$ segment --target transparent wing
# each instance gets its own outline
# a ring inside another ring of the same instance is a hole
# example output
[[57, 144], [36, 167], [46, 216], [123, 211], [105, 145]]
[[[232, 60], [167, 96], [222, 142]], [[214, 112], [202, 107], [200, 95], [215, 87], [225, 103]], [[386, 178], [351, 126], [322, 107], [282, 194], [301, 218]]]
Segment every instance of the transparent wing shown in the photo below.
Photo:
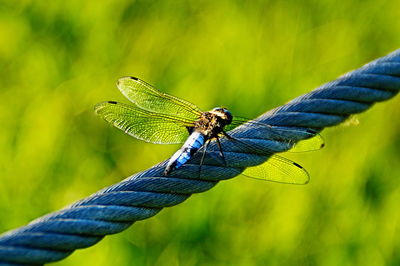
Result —
[[256, 145], [246, 143], [234, 138], [228, 137], [229, 141], [233, 141], [236, 148], [241, 149], [247, 152], [250, 151], [256, 154], [261, 154], [270, 155], [267, 161], [257, 166], [251, 167], [246, 168], [242, 174], [248, 177], [264, 180], [275, 182], [290, 184], [296, 184], [300, 185], [307, 184], [310, 178], [308, 172], [300, 165], [286, 158], [273, 154], [273, 152], [266, 151], [265, 148], [259, 147]]
[[[265, 133], [271, 140], [275, 140], [284, 142], [288, 142], [292, 147], [290, 152], [298, 152], [313, 151], [321, 149], [325, 146], [324, 140], [321, 135], [317, 132], [311, 129], [303, 129], [295, 128], [291, 129], [274, 126], [254, 120], [250, 120], [243, 118], [238, 117], [234, 117], [232, 123], [224, 128], [227, 132], [237, 127], [246, 123], [254, 124], [256, 126], [261, 126], [265, 129]], [[290, 135], [292, 134], [298, 136], [304, 136], [304, 140], [299, 141], [296, 143], [295, 139], [290, 140]]]
[[303, 185], [308, 183], [310, 179], [308, 172], [304, 168], [298, 164], [286, 158], [276, 155], [272, 155], [266, 162], [260, 165], [246, 168], [242, 174], [248, 177], [269, 181], [288, 184], [292, 184]]
[[191, 120], [200, 118], [201, 112], [198, 107], [191, 103], [179, 98], [161, 92], [149, 84], [135, 77], [123, 77], [118, 80], [117, 85], [122, 94], [138, 106], [142, 108], [153, 112], [167, 114]]
[[153, 143], [162, 144], [167, 144], [182, 143], [189, 136], [187, 127], [193, 127], [193, 122], [189, 120], [175, 117], [170, 115], [155, 113], [137, 107], [111, 101], [99, 103], [95, 107], [95, 113], [114, 126], [122, 130], [126, 133], [138, 139]]

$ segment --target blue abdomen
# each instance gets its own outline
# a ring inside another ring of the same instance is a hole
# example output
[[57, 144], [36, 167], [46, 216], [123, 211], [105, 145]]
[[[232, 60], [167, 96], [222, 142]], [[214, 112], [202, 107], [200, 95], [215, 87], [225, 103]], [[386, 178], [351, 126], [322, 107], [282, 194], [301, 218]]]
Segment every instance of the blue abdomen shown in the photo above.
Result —
[[166, 175], [173, 170], [179, 168], [189, 160], [204, 144], [206, 140], [205, 136], [199, 132], [194, 131], [185, 142], [181, 148], [171, 157], [168, 163], [164, 173]]

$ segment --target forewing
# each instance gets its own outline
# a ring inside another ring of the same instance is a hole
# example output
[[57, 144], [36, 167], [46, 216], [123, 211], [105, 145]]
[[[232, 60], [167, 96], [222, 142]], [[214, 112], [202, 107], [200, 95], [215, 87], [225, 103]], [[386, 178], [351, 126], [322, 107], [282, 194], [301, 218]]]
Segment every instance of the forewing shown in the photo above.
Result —
[[169, 115], [156, 113], [145, 110], [138, 107], [110, 101], [100, 103], [95, 106], [95, 113], [114, 126], [122, 130], [126, 133], [138, 139], [153, 143], [162, 144], [167, 144], [182, 143], [189, 136], [187, 128], [193, 126], [191, 121], [179, 118]]
[[[261, 126], [264, 130], [269, 139], [279, 141], [286, 142], [292, 146], [289, 152], [302, 152], [319, 150], [325, 146], [323, 137], [315, 131], [311, 129], [289, 128], [285, 128], [274, 126], [261, 122], [238, 117], [234, 117], [232, 123], [226, 126], [224, 130], [229, 131], [237, 127], [246, 123], [252, 124], [255, 126]], [[289, 135], [304, 136], [306, 139], [296, 142], [294, 138], [291, 140]]]
[[131, 101], [141, 108], [158, 113], [167, 114], [191, 120], [195, 120], [199, 118], [201, 114], [201, 112], [198, 107], [191, 103], [179, 98], [163, 93], [159, 91], [149, 84], [137, 78], [131, 77], [123, 77], [118, 80], [117, 85], [120, 91]]

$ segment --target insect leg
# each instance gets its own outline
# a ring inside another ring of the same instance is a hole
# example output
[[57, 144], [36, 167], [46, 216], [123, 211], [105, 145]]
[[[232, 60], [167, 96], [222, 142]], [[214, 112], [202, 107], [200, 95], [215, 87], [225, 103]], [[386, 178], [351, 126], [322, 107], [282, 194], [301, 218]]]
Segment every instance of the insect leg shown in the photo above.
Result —
[[208, 145], [210, 141], [211, 140], [207, 140], [204, 145], [204, 147], [202, 155], [200, 162], [199, 169], [199, 174], [198, 176], [200, 179], [201, 175], [201, 171], [202, 165], [204, 160]]
[[219, 154], [222, 159], [225, 166], [227, 165], [226, 162], [225, 158], [223, 153], [221, 144], [219, 140], [219, 137], [216, 137], [216, 141], [219, 149]]
[[222, 135], [226, 137], [230, 140], [231, 140], [235, 139], [233, 138], [224, 131], [222, 131]]

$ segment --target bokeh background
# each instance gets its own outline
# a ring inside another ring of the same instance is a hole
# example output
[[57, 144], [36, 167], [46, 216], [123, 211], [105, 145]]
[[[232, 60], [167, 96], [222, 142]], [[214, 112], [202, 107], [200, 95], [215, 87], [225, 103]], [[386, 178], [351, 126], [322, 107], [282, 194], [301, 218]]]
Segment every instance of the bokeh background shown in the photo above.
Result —
[[[179, 147], [148, 144], [134, 139], [111, 127], [93, 114], [93, 105], [106, 99], [127, 102], [114, 85], [119, 77], [129, 75], [140, 77], [164, 91], [189, 100], [206, 110], [220, 105], [227, 106], [235, 114], [251, 118], [260, 114], [370, 61], [400, 47], [400, 4], [397, 0], [337, 1], [226, 1], [143, 1], [12, 1], [0, 2], [0, 232], [23, 225], [40, 216], [60, 208], [167, 158]], [[313, 178], [307, 186], [282, 185], [239, 177], [221, 183], [208, 192], [193, 196], [181, 205], [164, 210], [153, 218], [135, 224], [125, 232], [107, 237], [94, 247], [77, 251], [65, 260], [53, 264], [61, 266], [74, 265], [400, 265], [400, 122], [399, 117], [400, 101], [399, 97], [376, 105], [365, 113], [345, 125], [327, 129], [323, 133], [327, 146], [321, 151], [286, 155], [306, 167]]]

